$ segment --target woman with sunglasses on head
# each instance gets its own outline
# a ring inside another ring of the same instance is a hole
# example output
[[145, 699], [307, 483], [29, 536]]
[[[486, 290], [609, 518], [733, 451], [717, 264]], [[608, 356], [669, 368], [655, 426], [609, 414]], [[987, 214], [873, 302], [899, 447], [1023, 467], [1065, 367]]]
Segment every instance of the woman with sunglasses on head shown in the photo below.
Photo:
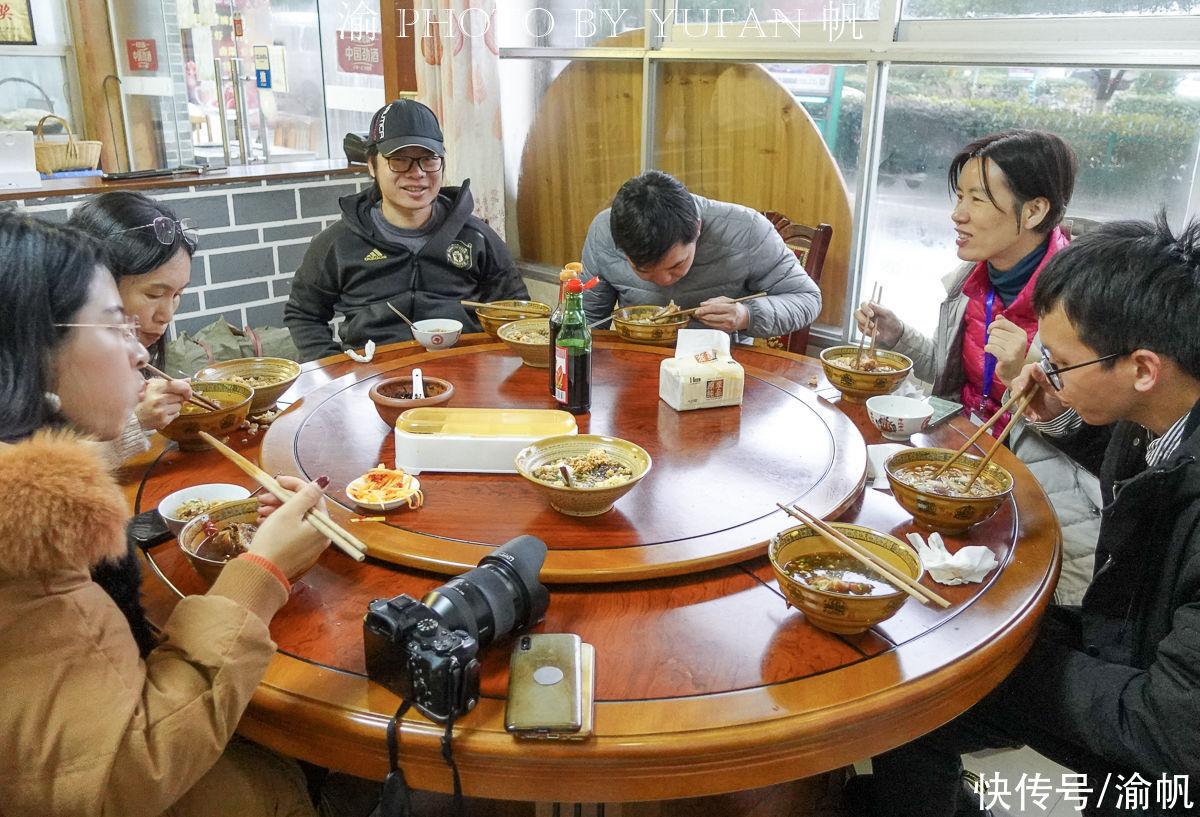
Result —
[[229, 561], [207, 594], [182, 599], [154, 638], [140, 608], [118, 607], [108, 589], [90, 578], [89, 567], [126, 555], [127, 504], [123, 492], [85, 436], [108, 440], [120, 433], [146, 386], [140, 371], [147, 358], [104, 261], [104, 248], [90, 236], [10, 212], [0, 212], [0, 299], [7, 313], [0, 329], [0, 475], [7, 495], [0, 517], [0, 729], [0, 802], [5, 813], [48, 815], [313, 815], [303, 777], [297, 765], [248, 743], [229, 739], [275, 651], [267, 624], [289, 597], [290, 582], [315, 562], [328, 543], [302, 516], [323, 501], [318, 486], [280, 476], [296, 494], [287, 504], [264, 499], [265, 514], [246, 554]]
[[[196, 248], [196, 232], [190, 219], [178, 219], [169, 207], [137, 192], [117, 191], [98, 195], [79, 207], [72, 213], [69, 224], [100, 239], [104, 242], [126, 313], [140, 324], [137, 338], [149, 351], [151, 364], [161, 369], [164, 360], [167, 329], [179, 305], [181, 294], [190, 281], [192, 256]], [[193, 394], [187, 380], [149, 378], [144, 394], [124, 432], [109, 449], [115, 463], [147, 449], [145, 434], [163, 428], [178, 416], [183, 404]]]
[[[1077, 165], [1073, 150], [1055, 134], [1028, 130], [1014, 130], [984, 136], [967, 145], [952, 159], [947, 179], [955, 204], [951, 217], [956, 235], [957, 255], [964, 263], [942, 281], [947, 291], [934, 337], [927, 337], [880, 305], [864, 301], [854, 315], [860, 331], [867, 332], [874, 323], [877, 345], [903, 353], [913, 359], [913, 376], [932, 384], [932, 395], [960, 402], [968, 415], [985, 421], [1001, 409], [1007, 385], [1020, 371], [1037, 336], [1037, 318], [1032, 307], [1032, 292], [1040, 271], [1070, 240], [1059, 226], [1072, 195]], [[1047, 491], [1063, 529], [1065, 559], [1056, 599], [1077, 604], [1090, 575], [1098, 527], [1099, 487], [1095, 477], [1037, 435], [1020, 428], [1009, 441], [1013, 449]], [[998, 435], [1009, 419], [1005, 416], [991, 428]]]

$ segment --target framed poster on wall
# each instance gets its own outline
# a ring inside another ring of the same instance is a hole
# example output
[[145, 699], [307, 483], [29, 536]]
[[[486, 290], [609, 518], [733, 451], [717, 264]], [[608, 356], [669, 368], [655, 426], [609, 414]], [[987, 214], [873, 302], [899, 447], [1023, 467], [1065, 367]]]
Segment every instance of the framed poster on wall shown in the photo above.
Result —
[[30, 0], [0, 0], [0, 44], [35, 45], [36, 39], [33, 27]]

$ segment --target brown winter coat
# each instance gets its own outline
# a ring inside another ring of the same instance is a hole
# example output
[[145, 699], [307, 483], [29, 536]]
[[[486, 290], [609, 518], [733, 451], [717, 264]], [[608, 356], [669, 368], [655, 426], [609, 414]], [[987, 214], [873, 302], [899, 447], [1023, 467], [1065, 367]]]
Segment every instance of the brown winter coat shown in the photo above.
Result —
[[266, 624], [287, 599], [285, 588], [267, 570], [245, 559], [231, 561], [207, 595], [184, 598], [164, 625], [165, 642], [142, 660], [123, 614], [88, 572], [99, 559], [124, 555], [127, 509], [124, 496], [93, 449], [64, 434], [42, 433], [27, 441], [0, 447], [0, 485], [5, 486], [0, 525], [0, 811], [7, 815], [118, 815], [122, 817], [157, 816], [186, 794], [218, 761], [275, 650]]

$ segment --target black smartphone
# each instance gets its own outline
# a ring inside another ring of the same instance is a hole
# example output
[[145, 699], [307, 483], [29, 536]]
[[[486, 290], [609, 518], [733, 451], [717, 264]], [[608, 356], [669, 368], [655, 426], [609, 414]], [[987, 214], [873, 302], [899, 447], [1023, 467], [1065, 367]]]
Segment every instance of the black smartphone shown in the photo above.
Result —
[[173, 535], [156, 509], [151, 509], [137, 514], [130, 520], [127, 526], [127, 534], [143, 551], [171, 539]]

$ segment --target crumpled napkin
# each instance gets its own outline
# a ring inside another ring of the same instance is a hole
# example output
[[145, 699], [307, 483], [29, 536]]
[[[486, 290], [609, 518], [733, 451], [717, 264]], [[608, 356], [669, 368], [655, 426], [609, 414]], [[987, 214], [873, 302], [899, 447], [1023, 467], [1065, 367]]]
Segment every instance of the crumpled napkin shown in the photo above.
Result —
[[869, 487], [886, 490], [890, 487], [883, 464], [887, 458], [896, 452], [913, 447], [902, 443], [886, 443], [867, 446], [868, 460], [867, 478], [869, 482]]
[[345, 354], [353, 360], [360, 363], [367, 363], [372, 360], [376, 345], [373, 340], [368, 340], [364, 348], [363, 354], [358, 354], [354, 349], [346, 349]]
[[930, 534], [927, 544], [918, 533], [907, 533], [907, 538], [917, 551], [927, 572], [935, 581], [947, 585], [957, 585], [982, 581], [987, 574], [998, 565], [998, 561], [990, 549], [980, 545], [961, 547], [953, 556], [949, 553], [940, 535], [935, 532]]

